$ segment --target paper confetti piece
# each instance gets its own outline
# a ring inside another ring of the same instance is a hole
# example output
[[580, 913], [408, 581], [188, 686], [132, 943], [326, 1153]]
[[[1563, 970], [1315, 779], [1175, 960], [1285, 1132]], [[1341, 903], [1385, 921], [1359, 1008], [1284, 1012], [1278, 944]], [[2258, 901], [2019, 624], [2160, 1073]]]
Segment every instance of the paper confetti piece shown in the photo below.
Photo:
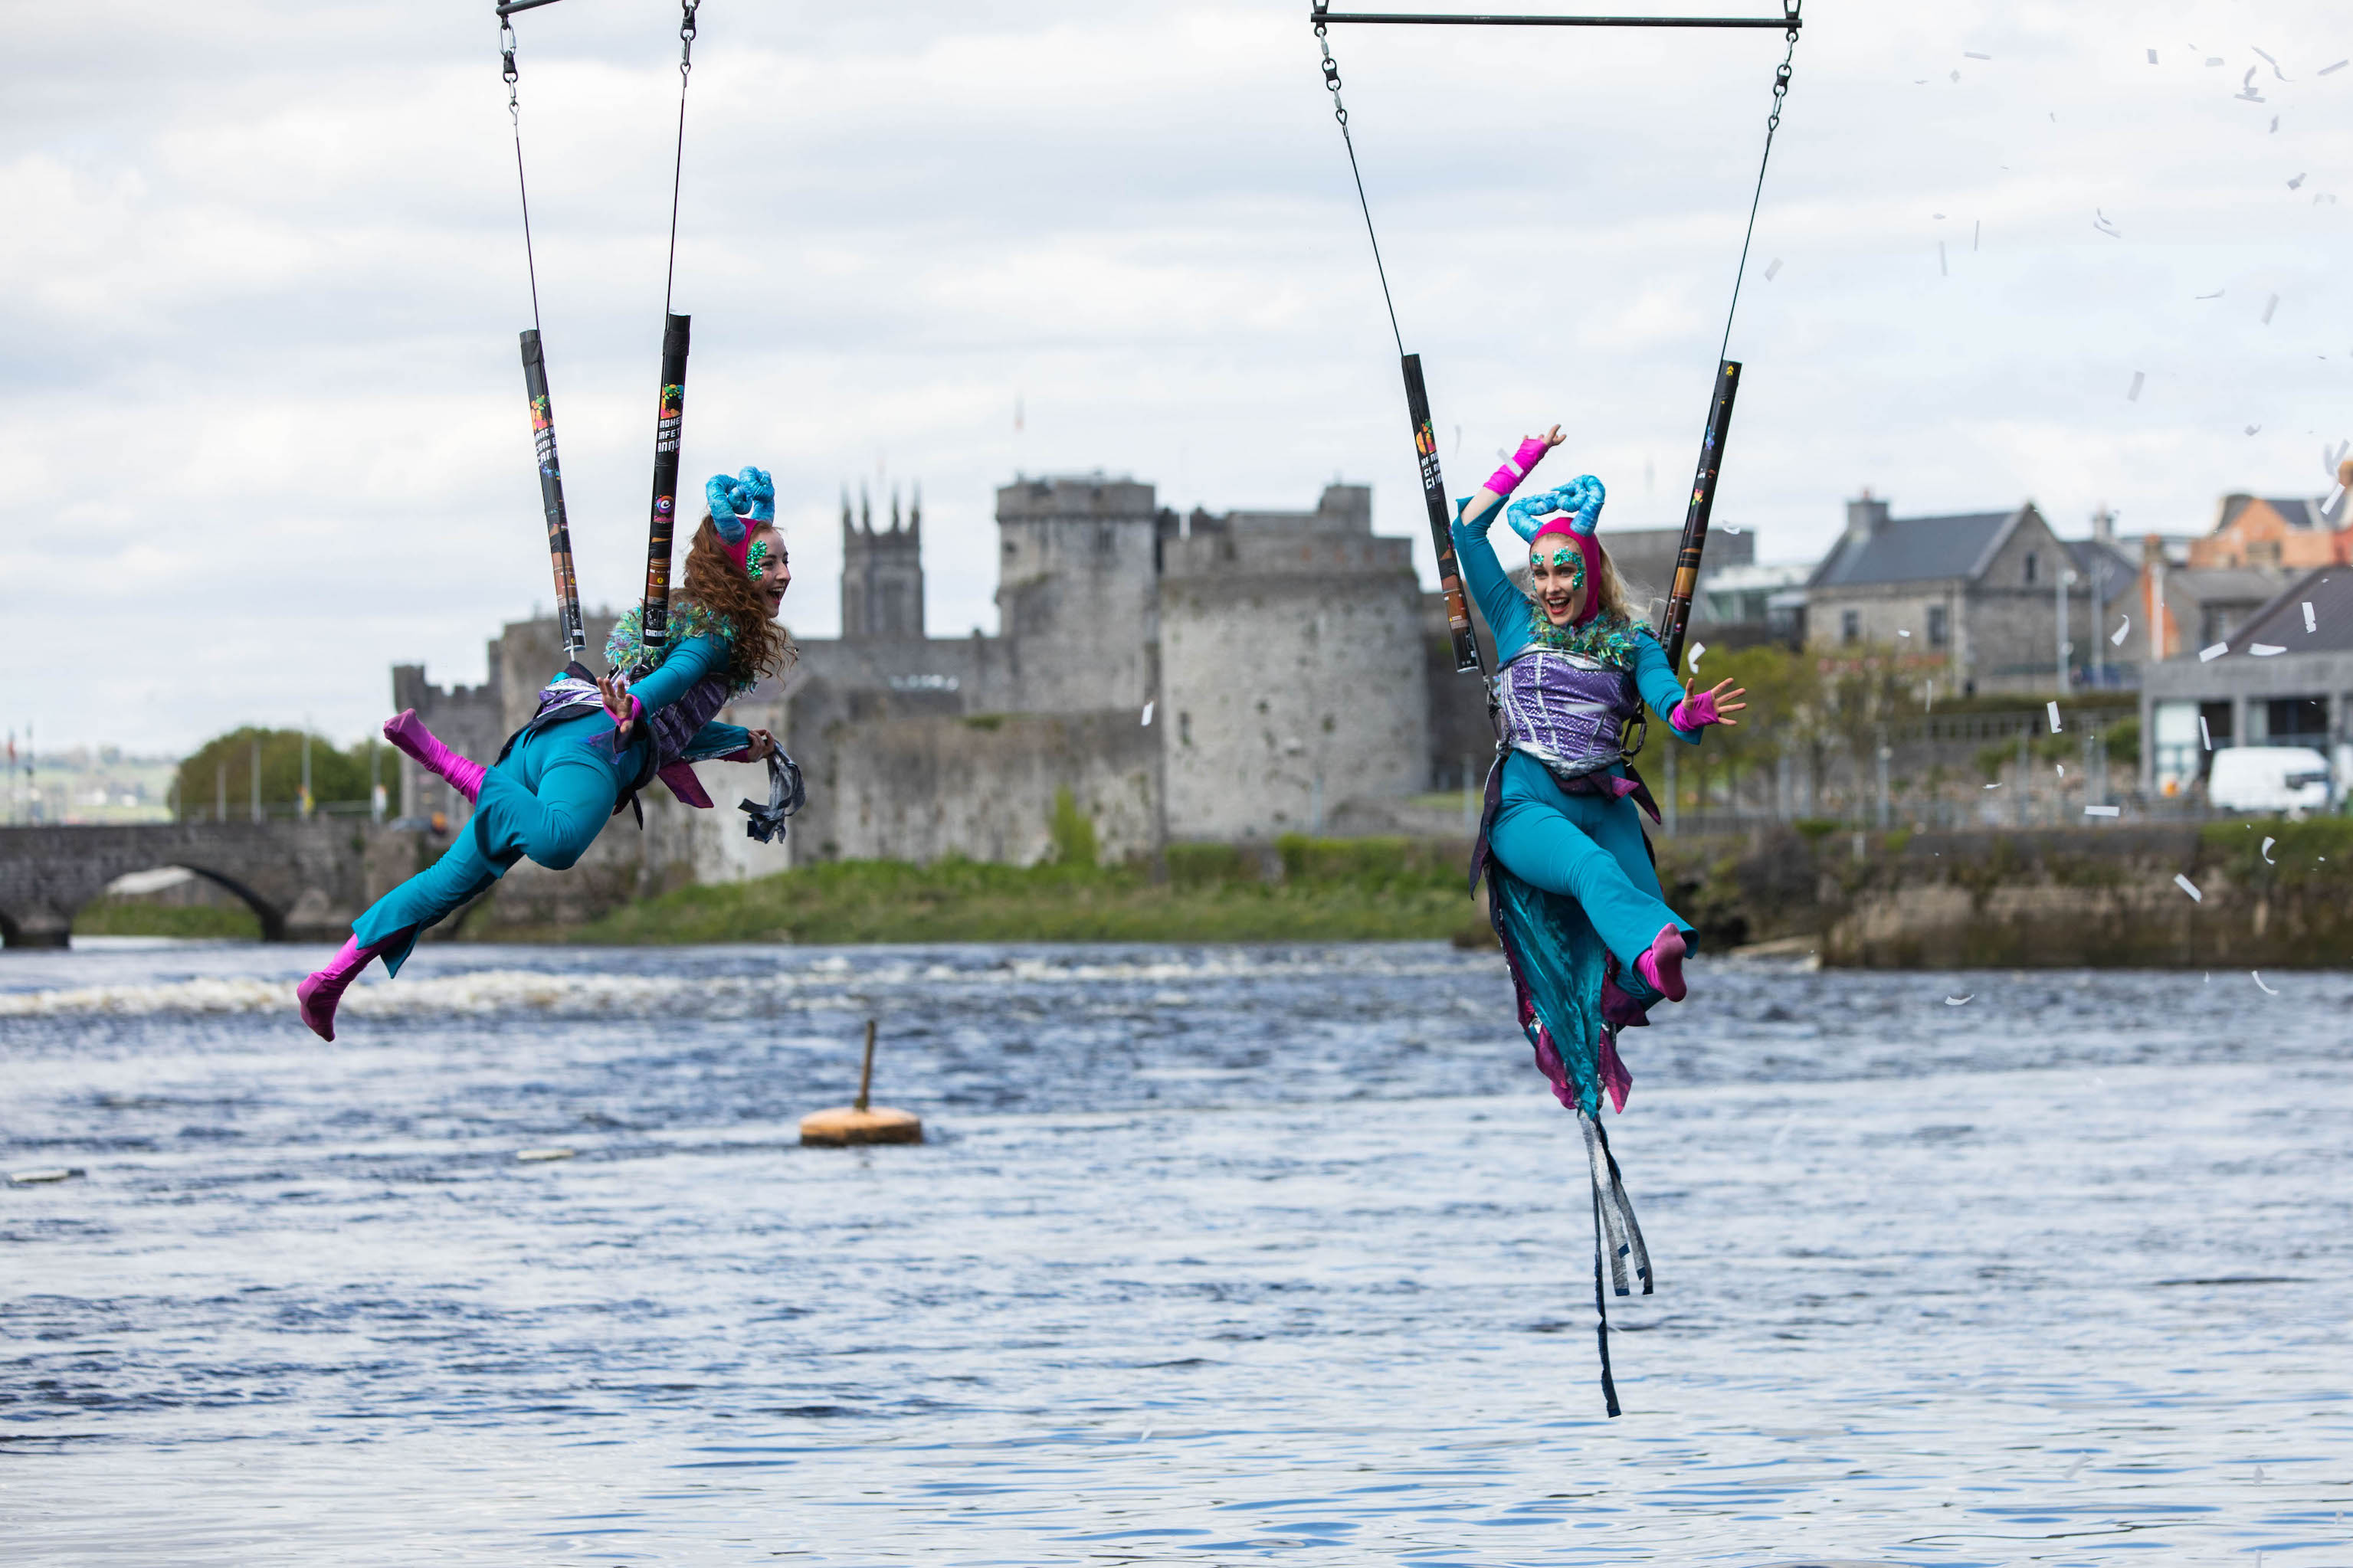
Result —
[[2201, 713], [2199, 721], [2202, 749], [2209, 752], [2213, 750], [2207, 718]]
[[[2287, 181], [2287, 189], [2295, 190], [2301, 186], [2307, 175], [2304, 172]], [[2274, 295], [2274, 303], [2277, 299]]]
[[1912, 634], [1907, 630], [1899, 628], [1897, 634], [1899, 637], [1908, 638]]
[[1141, 727], [1149, 727], [1152, 722], [1155, 703], [1148, 700], [1142, 710]]
[[2353, 63], [2353, 60], [2341, 60], [2323, 68], [2316, 74], [2322, 76], [2327, 76], [2343, 68], [2349, 63]]
[[2130, 629], [2130, 616], [2125, 616], [2121, 624], [2109, 639], [2113, 646], [2120, 647]]
[[1940, 276], [1949, 276], [1947, 256], [1947, 248], [1944, 241], [1938, 240], [1938, 250]]
[[1781, 258], [1776, 257], [1766, 268], [1763, 275], [1767, 281], [1772, 280], [1782, 268], [1783, 262]]
[[2127, 395], [2128, 401], [2137, 401], [2145, 382], [2145, 372], [2135, 371]]
[[514, 1157], [519, 1163], [546, 1163], [571, 1159], [575, 1157], [577, 1152], [568, 1147], [552, 1146], [521, 1150], [517, 1152]]
[[2047, 703], [2047, 714], [2051, 732], [2054, 734], [2061, 732], [2062, 721], [2058, 703], [2054, 699]]
[[2158, 52], [2153, 48], [2148, 48], [2147, 52], [2147, 63], [2153, 66], [2158, 64]]
[[2212, 293], [2196, 296], [2192, 299], [2200, 301], [2210, 300], [2224, 297], [2226, 290], [2218, 289]]
[[2308, 634], [2317, 631], [2315, 609], [2311, 602], [2306, 600], [2301, 606], [2306, 629]]
[[1989, 791], [1998, 789], [2003, 786], [2000, 782], [1997, 782], [1983, 785], [1984, 789]]
[[1944, 1000], [1946, 1005], [1949, 1006], [1957, 1006], [1965, 1005], [1973, 999], [1974, 994], [1968, 994], [1957, 997], [1948, 995]]
[[2109, 817], [2120, 816], [2120, 808], [2113, 805], [2091, 805], [2084, 808], [2084, 815], [2088, 816]]
[[1989, 60], [1992, 57], [1989, 54], [1968, 51], [1964, 51], [1964, 58], [1979, 60]]
[[2213, 645], [2200, 650], [2199, 656], [2201, 662], [2210, 662], [2228, 652], [2228, 644], [2225, 642]]
[[1696, 675], [1700, 658], [1707, 647], [1704, 643], [1694, 643], [1687, 656], [1687, 668]]
[[2202, 903], [2202, 892], [2182, 874], [2176, 874], [2173, 881], [2195, 901]]
[[2224, 65], [2224, 59], [2220, 57], [2210, 57], [2205, 59], [2204, 64], [2209, 68], [2221, 67]]
[[2259, 851], [2266, 864], [2275, 864], [2269, 852], [2277, 841], [2273, 837], [2267, 837], [2263, 839]]
[[2282, 654], [2286, 651], [2284, 647], [2261, 643], [2252, 643], [2247, 649], [2251, 656], [2259, 658], [2271, 657]]
[[[2276, 996], [2281, 994], [2262, 981], [2259, 971], [2251, 970], [2254, 984], [2267, 994]], [[2259, 1467], [2256, 1478], [2261, 1480], [2261, 1471]]]
[[2261, 319], [2262, 324], [2268, 325], [2272, 320], [2280, 299], [2276, 293], [2269, 297]]

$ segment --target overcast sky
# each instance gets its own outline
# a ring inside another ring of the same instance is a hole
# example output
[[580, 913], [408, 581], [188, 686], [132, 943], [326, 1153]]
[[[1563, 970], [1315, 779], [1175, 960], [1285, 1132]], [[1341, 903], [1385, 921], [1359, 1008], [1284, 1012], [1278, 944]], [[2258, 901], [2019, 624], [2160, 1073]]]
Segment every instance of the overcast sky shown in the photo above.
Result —
[[[106, 11], [10, 5], [0, 153], [0, 602], [18, 655], [0, 722], [42, 740], [176, 752], [237, 723], [301, 724], [354, 740], [385, 717], [396, 660], [449, 682], [482, 679], [484, 638], [551, 599], [514, 335], [531, 317], [490, 5], [126, 1]], [[683, 484], [752, 463], [775, 470], [797, 580], [787, 619], [806, 636], [836, 630], [839, 491], [923, 485], [932, 632], [994, 629], [993, 489], [1016, 474], [1102, 468], [1150, 481], [1176, 507], [1304, 507], [1335, 477], [1371, 483], [1380, 532], [1422, 530], [1395, 357], [1302, 1], [1030, 0], [1019, 5], [706, 0], [692, 84], [677, 302], [695, 318]], [[2323, 444], [2353, 431], [2353, 270], [2345, 267], [2352, 30], [2321, 0], [2137, 5], [1811, 0], [1732, 353], [1747, 365], [1716, 519], [1757, 531], [1765, 559], [1810, 558], [1867, 485], [1904, 515], [2039, 504], [2069, 534], [2105, 500], [2127, 531], [2202, 529], [2222, 491], [2317, 492]], [[1780, 42], [1778, 34], [1351, 27], [1333, 32], [1408, 346], [1425, 355], [1451, 488], [1467, 491], [1517, 435], [1558, 420], [1571, 435], [1558, 478], [1590, 468], [1610, 486], [1607, 530], [1680, 521]], [[641, 573], [676, 85], [676, 9], [651, 0], [567, 0], [517, 18], [543, 318], [584, 597], [625, 605]]]

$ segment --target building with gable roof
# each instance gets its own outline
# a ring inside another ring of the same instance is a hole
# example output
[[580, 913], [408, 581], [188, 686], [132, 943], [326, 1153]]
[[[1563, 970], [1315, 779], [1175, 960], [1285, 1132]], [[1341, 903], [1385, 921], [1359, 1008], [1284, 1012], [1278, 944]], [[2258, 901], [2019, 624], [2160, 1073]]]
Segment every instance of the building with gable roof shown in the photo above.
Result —
[[2214, 529], [2191, 542], [2187, 564], [2191, 570], [2236, 568], [2290, 572], [2346, 563], [2353, 557], [2353, 530], [2337, 530], [2323, 513], [2319, 501], [2304, 498], [2266, 498], [2233, 492], [2222, 498]]
[[2286, 745], [2319, 750], [2335, 763], [2339, 791], [2353, 773], [2348, 742], [2353, 739], [2353, 570], [2321, 565], [2291, 579], [2219, 644], [2211, 658], [2175, 658], [2145, 671], [2141, 693], [2141, 787], [2153, 794], [2173, 795], [2193, 789], [2207, 776], [2213, 752], [2239, 746]]
[[1871, 647], [1896, 649], [1948, 694], [2050, 690], [2057, 685], [2061, 642], [2069, 642], [2071, 672], [2094, 662], [2092, 637], [2105, 606], [2098, 591], [2123, 592], [2132, 575], [2096, 539], [2085, 552], [2057, 536], [2031, 500], [2011, 510], [1906, 518], [1892, 517], [1888, 503], [1867, 493], [1848, 504], [1846, 531], [1806, 580], [1806, 647], [1826, 653]]

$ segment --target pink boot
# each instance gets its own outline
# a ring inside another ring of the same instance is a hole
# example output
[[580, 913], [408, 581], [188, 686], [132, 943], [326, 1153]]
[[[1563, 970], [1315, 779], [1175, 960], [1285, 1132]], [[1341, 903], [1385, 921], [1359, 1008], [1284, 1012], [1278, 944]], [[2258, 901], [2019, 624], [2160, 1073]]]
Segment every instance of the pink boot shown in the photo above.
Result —
[[1687, 989], [1681, 971], [1687, 949], [1679, 929], [1670, 923], [1659, 933], [1650, 950], [1637, 958], [1635, 968], [1643, 979], [1672, 1001], [1679, 1003], [1686, 997]]
[[448, 782], [470, 804], [477, 800], [485, 771], [484, 767], [452, 751], [432, 735], [411, 708], [386, 721], [382, 730], [386, 740], [428, 771]]
[[348, 939], [329, 964], [307, 977], [296, 986], [299, 1009], [303, 1022], [325, 1041], [334, 1040], [333, 1019], [340, 998], [366, 964], [400, 939], [396, 936], [371, 947], [359, 948], [355, 937]]

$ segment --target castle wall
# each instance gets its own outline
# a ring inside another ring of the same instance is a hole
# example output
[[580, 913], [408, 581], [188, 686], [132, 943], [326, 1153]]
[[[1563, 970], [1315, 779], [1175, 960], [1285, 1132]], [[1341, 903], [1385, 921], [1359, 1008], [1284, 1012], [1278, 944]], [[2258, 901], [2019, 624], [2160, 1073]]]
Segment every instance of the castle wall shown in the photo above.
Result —
[[1052, 851], [1051, 826], [1060, 791], [1070, 790], [1074, 805], [1093, 825], [1102, 860], [1115, 861], [1153, 854], [1159, 843], [1158, 744], [1134, 711], [1123, 708], [1089, 713], [959, 717], [944, 715], [874, 718], [859, 726], [855, 743], [834, 750], [828, 781], [833, 795], [828, 823], [831, 844], [842, 858], [930, 861], [953, 854], [986, 861], [1027, 865], [1047, 858]]
[[1346, 801], [1407, 795], [1427, 789], [1430, 774], [1428, 653], [1421, 626], [1421, 596], [1408, 541], [1320, 531], [1287, 534], [1211, 534], [1166, 542], [1160, 598], [1165, 691], [1155, 727], [1165, 725], [1167, 831], [1171, 839], [1250, 837], [1317, 829]]

